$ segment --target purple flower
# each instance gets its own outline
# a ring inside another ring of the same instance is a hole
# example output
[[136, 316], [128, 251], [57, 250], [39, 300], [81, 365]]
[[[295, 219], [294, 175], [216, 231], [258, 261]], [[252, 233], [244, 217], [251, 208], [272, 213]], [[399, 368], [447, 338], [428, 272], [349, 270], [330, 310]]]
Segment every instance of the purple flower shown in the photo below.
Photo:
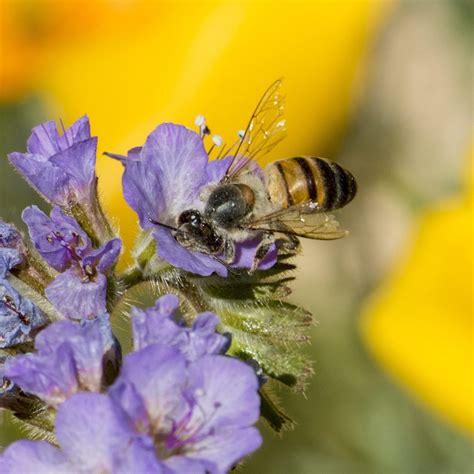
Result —
[[90, 126], [87, 116], [83, 116], [61, 135], [59, 134], [54, 121], [47, 122], [34, 128], [27, 142], [27, 153], [20, 153], [16, 152], [9, 154], [9, 159], [12, 164], [43, 197], [50, 202], [59, 206], [68, 207], [75, 203], [91, 203], [96, 191], [96, 181], [95, 170], [97, 138], [90, 135]]
[[[125, 167], [123, 182], [124, 196], [130, 206], [137, 212], [142, 228], [155, 228], [150, 219], [173, 227], [177, 226], [177, 219], [182, 212], [188, 209], [204, 210], [204, 204], [201, 195], [205, 187], [222, 179], [229, 165], [229, 160], [209, 161], [200, 135], [180, 125], [170, 124], [161, 124], [150, 134], [143, 148], [131, 150], [127, 158], [113, 155], [121, 160]], [[227, 276], [227, 268], [214, 258], [207, 254], [190, 251], [179, 244], [171, 234], [170, 230], [163, 227], [158, 227], [153, 234], [158, 243], [157, 254], [175, 266], [200, 275], [209, 275], [214, 272], [223, 276]], [[247, 251], [238, 248], [233, 266], [250, 268], [258, 242], [252, 242]], [[268, 268], [276, 262], [276, 250], [272, 252], [259, 268]]]
[[59, 449], [44, 442], [21, 441], [13, 444], [0, 457], [0, 464], [6, 473], [80, 473], [91, 472], [180, 474], [186, 472], [201, 474], [227, 472], [245, 456], [260, 447], [261, 437], [254, 425], [259, 416], [258, 380], [252, 368], [240, 360], [219, 354], [226, 349], [227, 339], [214, 331], [219, 319], [210, 313], [198, 315], [192, 328], [184, 327], [177, 319], [178, 299], [171, 294], [158, 299], [154, 308], [134, 312], [133, 321], [136, 350], [126, 356], [119, 376], [106, 393], [77, 393], [83, 391], [97, 392], [106, 390], [104, 382], [104, 358], [114, 344], [107, 316], [94, 321], [84, 321], [80, 324], [69, 321], [56, 322], [42, 331], [36, 338], [36, 353], [19, 356], [8, 360], [3, 374], [0, 367], [0, 376], [24, 392], [38, 396], [51, 406], [57, 407], [56, 432]]
[[47, 323], [48, 319], [41, 310], [32, 303], [29, 299], [25, 298], [12, 286], [8, 280], [8, 271], [21, 262], [21, 256], [16, 250], [10, 249], [0, 248], [0, 348], [11, 347], [31, 341], [36, 331]]
[[20, 441], [10, 445], [0, 457], [1, 473], [6, 474], [20, 473], [25, 474], [78, 474], [107, 472], [121, 474], [141, 473], [154, 474], [169, 473], [162, 466], [156, 457], [153, 444], [149, 438], [133, 432], [123, 411], [106, 395], [87, 393], [82, 393], [74, 396], [59, 407], [56, 423], [56, 437], [61, 449], [56, 448], [46, 442]]
[[6, 376], [20, 387], [25, 392], [34, 394], [44, 400], [48, 405], [57, 406], [71, 396], [81, 390], [94, 391], [100, 391], [103, 385], [103, 368], [106, 354], [113, 352], [116, 343], [113, 338], [107, 316], [105, 315], [93, 321], [84, 321], [79, 324], [68, 321], [60, 321], [50, 325], [39, 334], [35, 340], [36, 352], [16, 357], [8, 361], [5, 372]]
[[121, 241], [117, 239], [112, 239], [98, 249], [93, 249], [89, 238], [79, 225], [75, 219], [65, 214], [58, 208], [53, 208], [50, 218], [35, 205], [25, 209], [23, 213], [23, 219], [28, 226], [30, 236], [36, 248], [46, 261], [57, 270], [62, 272], [46, 289], [47, 296], [56, 307], [64, 316], [74, 319], [86, 318], [106, 313], [106, 300], [107, 280], [106, 275], [116, 262], [121, 250]]
[[20, 441], [10, 446], [0, 458], [0, 462], [5, 473], [52, 473], [61, 472], [74, 473], [97, 472], [132, 473], [136, 472], [178, 474], [185, 472], [200, 473], [225, 473], [243, 457], [261, 446], [261, 436], [252, 425], [258, 420], [259, 410], [258, 382], [252, 369], [239, 360], [219, 355], [208, 355], [195, 362], [188, 362], [177, 349], [159, 344], [153, 344], [126, 357], [121, 375], [106, 395], [95, 393], [81, 393], [73, 395], [59, 406], [56, 422], [56, 436], [61, 449], [53, 448], [49, 443]]
[[177, 311], [180, 302], [175, 295], [165, 295], [157, 300], [154, 307], [143, 310], [136, 308], [132, 308], [132, 319], [134, 342], [134, 349], [138, 350], [156, 343], [164, 344], [176, 348], [190, 361], [197, 360], [207, 354], [221, 354], [226, 352], [230, 344], [230, 338], [216, 332], [216, 328], [219, 323], [219, 319], [215, 314], [208, 312], [202, 313], [197, 315], [191, 327], [186, 327], [184, 322], [178, 320]]
[[259, 417], [258, 381], [252, 369], [239, 360], [219, 355], [207, 355], [194, 362], [190, 362], [175, 348], [154, 344], [128, 355], [125, 359], [122, 374], [109, 391], [110, 395], [127, 413], [136, 432], [147, 435], [157, 443], [157, 450], [163, 463], [174, 472], [217, 473], [226, 472], [243, 457], [258, 448], [261, 442], [260, 433], [252, 426]]

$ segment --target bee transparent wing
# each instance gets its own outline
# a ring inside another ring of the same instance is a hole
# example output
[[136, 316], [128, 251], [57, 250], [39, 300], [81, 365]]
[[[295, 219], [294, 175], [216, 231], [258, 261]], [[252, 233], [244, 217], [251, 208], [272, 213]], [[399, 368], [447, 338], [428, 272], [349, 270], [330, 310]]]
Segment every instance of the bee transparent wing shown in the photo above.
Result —
[[348, 234], [347, 231], [339, 229], [339, 223], [332, 214], [317, 212], [314, 203], [305, 203], [305, 204], [284, 209], [260, 218], [250, 223], [247, 227], [253, 230], [261, 230], [293, 235], [306, 238], [322, 240], [330, 240], [342, 238]]
[[280, 89], [283, 81], [279, 79], [272, 84], [266, 91], [260, 100], [250, 119], [246, 129], [240, 141], [232, 162], [226, 174], [225, 180], [228, 180], [245, 171], [251, 162], [271, 151], [286, 135], [286, 131], [284, 115], [284, 98], [281, 94]]

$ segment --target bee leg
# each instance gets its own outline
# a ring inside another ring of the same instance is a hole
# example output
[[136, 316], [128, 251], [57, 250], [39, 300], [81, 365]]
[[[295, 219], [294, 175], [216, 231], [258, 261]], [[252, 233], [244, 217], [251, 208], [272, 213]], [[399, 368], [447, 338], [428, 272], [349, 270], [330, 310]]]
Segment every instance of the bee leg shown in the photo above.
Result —
[[229, 265], [233, 263], [235, 259], [235, 245], [233, 241], [229, 239], [227, 239], [224, 244], [224, 261]]
[[281, 230], [281, 233], [277, 240], [277, 243], [279, 246], [281, 248], [288, 251], [294, 251], [300, 248], [300, 242], [298, 238], [290, 233], [288, 233], [289, 229], [284, 223], [280, 222], [276, 222], [272, 225], [278, 230]]
[[296, 236], [292, 235], [285, 235], [285, 237], [280, 239], [279, 240], [280, 245], [284, 250], [293, 251], [297, 250], [300, 246], [300, 242], [298, 238]]
[[249, 274], [253, 274], [257, 270], [260, 263], [264, 259], [271, 247], [275, 241], [275, 237], [273, 233], [265, 233], [261, 241], [256, 250], [255, 256], [251, 266], [248, 272]]

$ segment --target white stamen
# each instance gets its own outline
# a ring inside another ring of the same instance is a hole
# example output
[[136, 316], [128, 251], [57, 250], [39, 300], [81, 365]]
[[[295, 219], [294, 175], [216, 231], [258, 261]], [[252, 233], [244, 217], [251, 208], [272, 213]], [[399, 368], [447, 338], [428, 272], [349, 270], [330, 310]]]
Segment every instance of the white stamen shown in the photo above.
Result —
[[215, 146], [220, 147], [222, 145], [223, 141], [222, 137], [218, 135], [213, 135], [212, 140]]
[[244, 138], [245, 134], [245, 130], [239, 130], [238, 133], [239, 138], [242, 139]]
[[205, 126], [206, 121], [204, 116], [200, 114], [201, 115], [197, 115], [194, 122], [196, 126], [200, 128], [204, 126]]

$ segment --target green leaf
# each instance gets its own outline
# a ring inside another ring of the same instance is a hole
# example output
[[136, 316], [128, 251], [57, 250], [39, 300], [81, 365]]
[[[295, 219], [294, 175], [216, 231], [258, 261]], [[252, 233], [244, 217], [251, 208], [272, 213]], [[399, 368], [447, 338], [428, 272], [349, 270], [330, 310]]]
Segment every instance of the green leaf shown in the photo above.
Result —
[[294, 422], [283, 410], [279, 405], [277, 398], [274, 394], [270, 384], [268, 383], [260, 388], [259, 392], [261, 399], [261, 415], [273, 430], [279, 433], [284, 430], [288, 430], [294, 428]]

